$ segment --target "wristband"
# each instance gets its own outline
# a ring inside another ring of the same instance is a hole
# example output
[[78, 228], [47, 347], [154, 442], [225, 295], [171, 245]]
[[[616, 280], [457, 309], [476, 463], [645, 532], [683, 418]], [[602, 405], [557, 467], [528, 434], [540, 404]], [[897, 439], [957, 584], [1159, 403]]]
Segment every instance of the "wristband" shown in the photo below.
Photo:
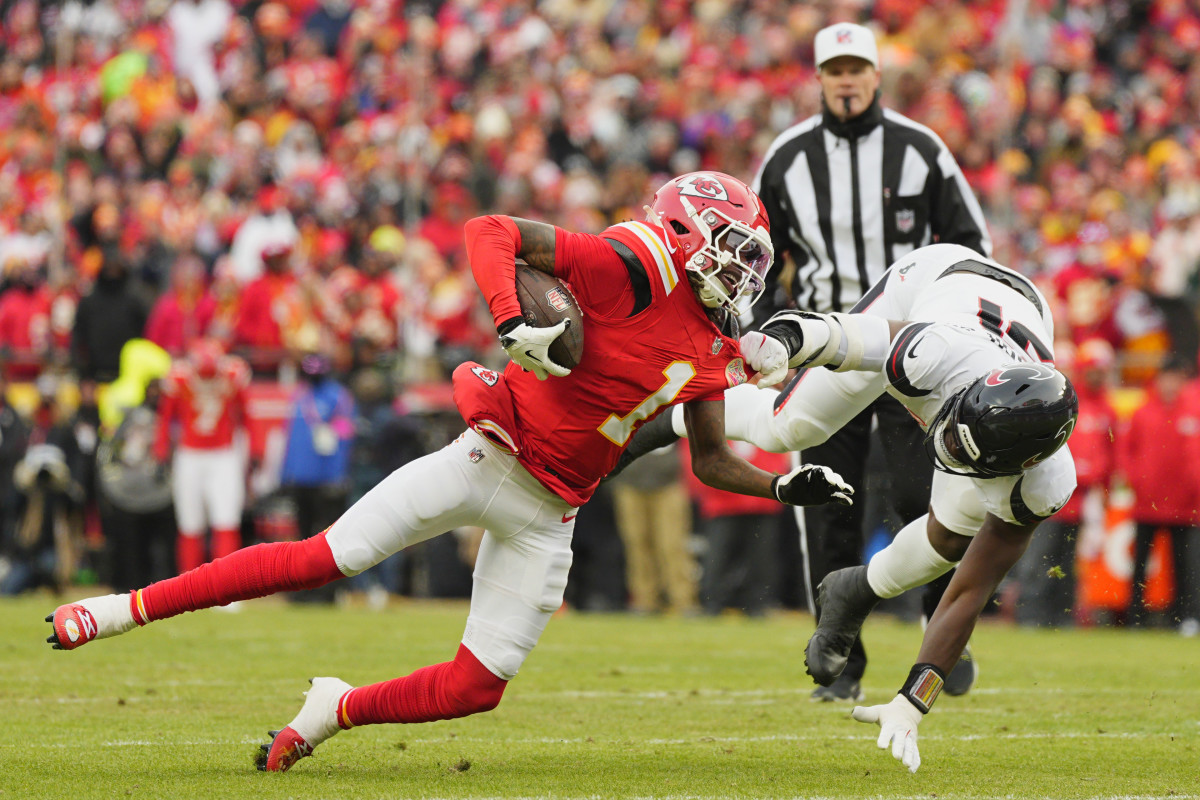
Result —
[[782, 503], [784, 502], [780, 496], [778, 490], [778, 485], [780, 480], [783, 476], [776, 473], [771, 482], [771, 490], [772, 494], [777, 501]]
[[905, 683], [899, 693], [907, 699], [924, 714], [928, 713], [943, 688], [945, 676], [939, 668], [931, 664], [925, 663], [919, 663], [913, 666]]
[[504, 337], [510, 332], [524, 322], [524, 318], [520, 316], [514, 316], [502, 322], [497, 325], [497, 332], [500, 337]]

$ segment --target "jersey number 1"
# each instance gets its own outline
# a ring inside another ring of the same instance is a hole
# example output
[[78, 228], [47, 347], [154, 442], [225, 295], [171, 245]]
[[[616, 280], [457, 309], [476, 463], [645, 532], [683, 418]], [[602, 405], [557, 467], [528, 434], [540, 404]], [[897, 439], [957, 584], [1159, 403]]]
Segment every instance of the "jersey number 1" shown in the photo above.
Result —
[[652, 394], [644, 400], [627, 415], [622, 417], [612, 414], [597, 428], [601, 434], [618, 446], [624, 447], [634, 430], [635, 426], [651, 416], [661, 407], [672, 402], [696, 375], [695, 367], [689, 362], [675, 361], [662, 371], [667, 380]]

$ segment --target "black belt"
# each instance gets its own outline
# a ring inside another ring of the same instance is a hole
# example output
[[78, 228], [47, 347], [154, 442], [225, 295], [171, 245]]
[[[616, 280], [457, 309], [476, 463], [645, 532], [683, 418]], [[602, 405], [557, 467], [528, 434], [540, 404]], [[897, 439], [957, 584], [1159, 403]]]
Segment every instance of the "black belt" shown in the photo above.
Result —
[[1044, 311], [1041, 300], [1036, 290], [1028, 280], [1014, 273], [996, 266], [973, 260], [964, 260], [949, 267], [940, 275], [939, 279], [952, 274], [968, 274], [977, 275], [1000, 283], [1021, 294], [1044, 316]]

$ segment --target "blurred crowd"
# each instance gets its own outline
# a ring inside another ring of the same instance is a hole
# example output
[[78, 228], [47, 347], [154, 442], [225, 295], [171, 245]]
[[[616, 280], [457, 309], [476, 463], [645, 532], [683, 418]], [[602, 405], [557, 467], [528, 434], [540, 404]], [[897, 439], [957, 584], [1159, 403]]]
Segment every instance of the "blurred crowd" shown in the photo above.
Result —
[[811, 43], [817, 29], [843, 18], [872, 25], [880, 40], [884, 104], [932, 128], [951, 148], [980, 199], [1001, 261], [1035, 278], [1053, 300], [1062, 353], [1102, 340], [1114, 352], [1107, 390], [1152, 389], [1163, 359], [1177, 355], [1191, 375], [1197, 362], [1200, 248], [1200, 5], [1196, 0], [833, 0], [800, 4], [753, 0], [454, 0], [418, 2], [395, 0], [0, 0], [0, 350], [7, 380], [27, 383], [46, 373], [78, 384], [83, 399], [118, 376], [123, 344], [142, 335], [178, 357], [204, 335], [246, 358], [259, 380], [291, 380], [305, 353], [323, 353], [345, 380], [365, 369], [381, 373], [390, 389], [442, 380], [465, 357], [500, 364], [491, 322], [465, 265], [461, 225], [477, 213], [507, 213], [590, 232], [641, 215], [640, 206], [668, 176], [701, 167], [749, 179], [776, 133], [820, 110]]

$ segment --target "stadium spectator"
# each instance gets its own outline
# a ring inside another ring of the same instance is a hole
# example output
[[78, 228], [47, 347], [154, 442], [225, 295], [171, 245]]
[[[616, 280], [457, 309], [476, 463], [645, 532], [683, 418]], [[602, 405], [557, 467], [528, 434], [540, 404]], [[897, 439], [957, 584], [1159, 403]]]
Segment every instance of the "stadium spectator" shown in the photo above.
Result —
[[655, 451], [634, 463], [610, 483], [617, 526], [624, 548], [630, 611], [641, 614], [665, 612], [680, 615], [693, 615], [698, 609], [698, 566], [688, 546], [692, 530], [692, 515], [682, 474], [679, 455], [673, 446]]
[[[280, 480], [281, 486], [292, 498], [296, 508], [300, 539], [313, 537], [330, 527], [346, 509], [351, 478], [350, 456], [357, 410], [353, 395], [333, 376], [331, 359], [321, 354], [308, 352], [300, 361], [301, 382], [293, 400], [293, 410], [287, 425], [285, 451]], [[299, 599], [332, 600], [332, 588], [322, 588], [300, 595]]]
[[270, 272], [272, 267], [268, 264], [268, 253], [278, 253], [293, 249], [300, 234], [285, 202], [284, 190], [273, 184], [259, 190], [256, 210], [239, 226], [230, 246], [230, 256], [233, 276], [243, 285], [248, 285], [260, 277], [265, 271]]
[[59, 400], [60, 379], [46, 372], [37, 381], [38, 403], [31, 420], [25, 452], [12, 471], [16, 497], [10, 547], [6, 547], [10, 570], [0, 585], [1, 594], [16, 594], [42, 586], [62, 591], [74, 576], [82, 550], [82, 504], [86, 493], [79, 480], [81, 458], [69, 413]]
[[1197, 523], [1197, 510], [1200, 506], [1200, 395], [1194, 382], [1195, 363], [1175, 355], [1169, 358], [1162, 366], [1149, 390], [1146, 402], [1136, 410], [1119, 434], [1118, 471], [1135, 496], [1132, 514], [1136, 527], [1131, 596], [1126, 620], [1133, 625], [1142, 625], [1148, 620], [1143, 600], [1147, 566], [1152, 543], [1159, 530], [1165, 528], [1171, 540], [1176, 591], [1167, 619], [1176, 626], [1199, 615], [1194, 607], [1196, 588], [1191, 574], [1187, 544], [1190, 531]]
[[234, 324], [232, 345], [235, 350], [242, 350], [254, 371], [270, 373], [276, 369], [286, 356], [286, 348], [297, 346], [300, 330], [312, 324], [310, 308], [292, 268], [293, 245], [286, 243], [274, 243], [266, 246], [261, 253], [265, 272], [244, 288], [238, 301], [236, 322]]
[[1115, 352], [1104, 339], [1091, 339], [1082, 343], [1057, 363], [1071, 378], [1079, 399], [1079, 415], [1070, 440], [1070, 448], [1075, 463], [1077, 486], [1069, 502], [1040, 527], [1014, 573], [1020, 590], [1014, 616], [1020, 624], [1053, 627], [1068, 625], [1076, 618], [1076, 553], [1085, 505], [1090, 505], [1093, 513], [1104, 508], [1107, 503], [1109, 486], [1115, 469], [1115, 448], [1113, 443], [1119, 428], [1117, 415], [1108, 398], [1115, 367]]
[[0, 295], [0, 351], [3, 355], [8, 378], [15, 380], [35, 379], [50, 356], [50, 319], [52, 296], [37, 265], [18, 255], [10, 255], [4, 269], [8, 287]]
[[102, 260], [92, 291], [81, 299], [75, 313], [71, 346], [74, 367], [81, 380], [92, 380], [102, 383], [115, 380], [120, 372], [120, 352], [128, 341], [142, 336], [147, 318], [147, 310], [142, 300], [133, 289], [123, 257], [117, 251], [105, 251], [99, 256]]
[[[779, 505], [763, 499], [717, 490], [689, 479], [689, 490], [696, 503], [700, 519], [699, 530], [705, 541], [700, 587], [702, 607], [707, 614], [718, 614], [726, 610], [737, 610], [751, 616], [760, 616], [777, 604], [776, 555], [778, 551], [777, 539], [781, 522]], [[730, 446], [751, 463], [767, 471], [781, 471], [787, 468], [787, 458], [784, 454], [769, 453], [744, 442], [731, 442]]]
[[186, 255], [177, 260], [171, 271], [171, 287], [159, 297], [152, 309], [146, 324], [145, 337], [157, 344], [174, 357], [186, 355], [196, 341], [206, 336], [216, 310], [217, 302], [207, 288], [204, 265], [198, 256]]
[[159, 423], [158, 412], [161, 395], [159, 379], [155, 378], [146, 383], [142, 403], [127, 410], [116, 429], [105, 435], [95, 454], [109, 563], [108, 579], [115, 590], [126, 590], [176, 575], [176, 527], [169, 475], [154, 454], [154, 443]]

